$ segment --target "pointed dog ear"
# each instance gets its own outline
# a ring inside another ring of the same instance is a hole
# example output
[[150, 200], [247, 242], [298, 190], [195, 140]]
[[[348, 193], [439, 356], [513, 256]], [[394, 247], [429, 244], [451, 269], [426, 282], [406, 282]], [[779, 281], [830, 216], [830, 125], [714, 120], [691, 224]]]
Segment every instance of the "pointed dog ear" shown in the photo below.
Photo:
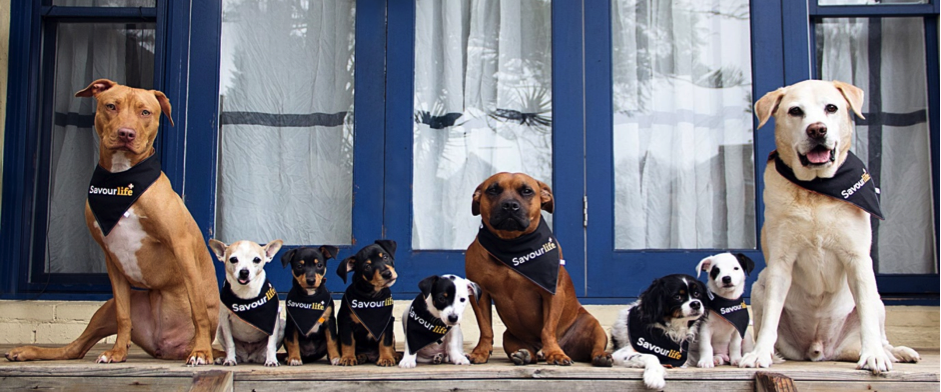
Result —
[[335, 246], [324, 245], [319, 248], [320, 252], [324, 257], [326, 262], [326, 259], [334, 258], [337, 256], [339, 248]]
[[218, 240], [214, 239], [209, 239], [209, 246], [219, 261], [225, 262], [224, 258], [225, 250], [228, 246], [226, 244]]
[[341, 277], [345, 284], [347, 282], [347, 278], [348, 272], [353, 270], [355, 265], [356, 260], [354, 256], [350, 256], [342, 261], [338, 267], [336, 272], [339, 277]]
[[696, 269], [697, 273], [696, 277], [699, 278], [701, 274], [701, 272], [710, 270], [713, 262], [713, 257], [715, 256], [710, 256], [701, 260], [699, 264], [697, 265]]
[[84, 89], [79, 91], [75, 93], [74, 97], [91, 97], [96, 96], [102, 92], [106, 91], [116, 85], [116, 83], [108, 79], [98, 79], [92, 83]]
[[272, 241], [264, 246], [263, 248], [265, 252], [266, 256], [266, 263], [270, 262], [281, 248], [283, 244], [283, 241], [279, 239]]
[[755, 267], [755, 263], [748, 257], [742, 253], [736, 253], [735, 256], [748, 276], [753, 271]]
[[386, 239], [381, 239], [374, 242], [384, 249], [390, 254], [392, 258], [394, 258], [396, 250], [397, 245], [395, 241]]
[[546, 184], [542, 182], [537, 180], [537, 182], [540, 188], [541, 208], [546, 211], [550, 213], [554, 213], [554, 197], [551, 188]]
[[431, 292], [432, 288], [433, 288], [435, 283], [440, 279], [437, 275], [433, 275], [425, 278], [418, 284], [419, 288], [423, 297], [427, 297]]
[[766, 94], [756, 102], [754, 109], [755, 114], [759, 120], [758, 128], [760, 129], [774, 113], [777, 109], [786, 91], [786, 87], [782, 87]]
[[281, 259], [282, 265], [283, 268], [289, 265], [291, 262], [297, 250], [298, 249], [291, 249], [291, 250], [282, 255]]

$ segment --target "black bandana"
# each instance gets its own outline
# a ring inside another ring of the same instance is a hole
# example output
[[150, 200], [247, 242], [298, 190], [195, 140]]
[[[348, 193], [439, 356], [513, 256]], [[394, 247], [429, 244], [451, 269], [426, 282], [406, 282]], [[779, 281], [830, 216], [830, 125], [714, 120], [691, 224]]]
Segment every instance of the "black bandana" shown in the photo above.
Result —
[[91, 179], [87, 199], [90, 207], [104, 235], [107, 236], [124, 214], [137, 200], [159, 177], [161, 173], [160, 161], [158, 155], [154, 154], [125, 171], [114, 173], [110, 172], [98, 165], [95, 170]]
[[503, 240], [492, 233], [482, 224], [478, 233], [477, 240], [485, 250], [498, 260], [552, 294], [555, 294], [561, 261], [557, 240], [542, 218], [535, 232], [510, 240]]
[[262, 291], [257, 297], [249, 299], [242, 299], [236, 296], [232, 291], [228, 281], [224, 282], [220, 297], [221, 302], [239, 318], [269, 335], [273, 335], [279, 316], [279, 301], [277, 297], [277, 292], [271, 283], [267, 279], [264, 283]]
[[343, 297], [342, 306], [351, 311], [363, 324], [371, 335], [377, 340], [381, 337], [390, 321], [392, 321], [393, 301], [390, 290], [386, 287], [375, 297], [366, 296], [359, 293], [350, 284]]
[[326, 320], [322, 317], [325, 309], [332, 305], [331, 293], [325, 286], [321, 286], [314, 295], [307, 295], [306, 291], [294, 285], [287, 295], [285, 305], [288, 319], [295, 324], [298, 330], [305, 336], [309, 336], [311, 331], [316, 325]]
[[738, 331], [740, 335], [744, 338], [745, 334], [750, 318], [745, 301], [740, 297], [734, 300], [730, 300], [716, 295], [709, 290], [708, 295], [710, 299], [708, 306], [712, 311], [714, 316], [720, 316], [734, 326]]
[[631, 345], [638, 352], [656, 356], [662, 365], [670, 365], [675, 368], [683, 366], [686, 362], [689, 344], [688, 340], [684, 340], [682, 345], [667, 337], [662, 329], [650, 327], [640, 320], [639, 312], [630, 311], [629, 314], [628, 329]]
[[440, 344], [444, 336], [450, 331], [451, 327], [446, 325], [439, 319], [435, 317], [428, 311], [425, 299], [420, 293], [412, 302], [406, 324], [406, 338], [409, 352], [413, 354], [425, 347], [436, 342]]
[[881, 219], [885, 219], [880, 207], [879, 190], [861, 160], [851, 152], [847, 152], [847, 158], [832, 178], [816, 178], [810, 181], [802, 181], [796, 178], [792, 169], [781, 160], [776, 150], [769, 155], [769, 161], [774, 160], [777, 172], [793, 183], [805, 189], [843, 201], [848, 202]]

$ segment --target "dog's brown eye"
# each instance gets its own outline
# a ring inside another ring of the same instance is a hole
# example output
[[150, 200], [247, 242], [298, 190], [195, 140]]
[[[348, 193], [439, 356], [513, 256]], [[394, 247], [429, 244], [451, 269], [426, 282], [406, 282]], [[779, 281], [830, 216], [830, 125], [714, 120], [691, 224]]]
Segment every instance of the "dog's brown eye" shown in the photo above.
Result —
[[231, 257], [229, 260], [229, 262], [234, 264], [238, 262], [238, 261], [237, 257]]
[[257, 264], [261, 262], [261, 259], [259, 257], [255, 257], [253, 260], [254, 263]]
[[788, 114], [792, 116], [796, 116], [799, 117], [804, 115], [804, 113], [802, 109], [798, 107], [794, 107], [790, 109], [789, 108]]
[[825, 109], [827, 113], [834, 113], [838, 111], [838, 107], [836, 105], [832, 104], [827, 104], [829, 105], [826, 105]]
[[699, 298], [701, 294], [698, 292], [693, 292], [692, 295], [693, 298]]
[[675, 295], [673, 298], [678, 301], [682, 300], [682, 296], [680, 295]]
[[532, 189], [528, 188], [524, 188], [521, 190], [521, 194], [525, 196], [528, 196], [534, 194], [534, 192]]
[[144, 110], [140, 113], [144, 116], [148, 116], [152, 113], [148, 110]]
[[109, 104], [111, 103], [107, 104], [106, 103], [106, 108], [110, 110], [116, 110], [116, 106], [113, 104]]

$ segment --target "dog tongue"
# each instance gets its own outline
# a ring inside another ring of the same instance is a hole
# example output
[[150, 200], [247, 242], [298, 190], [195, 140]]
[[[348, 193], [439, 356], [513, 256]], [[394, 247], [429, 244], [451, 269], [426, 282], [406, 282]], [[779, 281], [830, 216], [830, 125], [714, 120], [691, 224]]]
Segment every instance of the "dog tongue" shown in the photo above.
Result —
[[812, 163], [816, 164], [820, 164], [827, 163], [830, 159], [831, 151], [828, 149], [824, 149], [815, 149], [809, 152], [806, 157]]

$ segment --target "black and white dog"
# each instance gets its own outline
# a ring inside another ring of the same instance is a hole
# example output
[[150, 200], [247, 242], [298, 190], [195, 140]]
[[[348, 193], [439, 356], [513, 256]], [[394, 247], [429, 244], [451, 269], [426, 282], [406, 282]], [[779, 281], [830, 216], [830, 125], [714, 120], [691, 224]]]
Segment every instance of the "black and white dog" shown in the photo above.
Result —
[[648, 389], [662, 389], [665, 385], [665, 365], [676, 367], [686, 366], [689, 342], [695, 335], [703, 319], [708, 303], [705, 285], [692, 276], [683, 274], [674, 274], [657, 279], [641, 294], [638, 300], [620, 312], [617, 320], [612, 329], [612, 342], [615, 350], [612, 355], [615, 365], [636, 368], [644, 368], [644, 382]]
[[428, 276], [419, 283], [420, 293], [406, 309], [402, 317], [403, 327], [405, 334], [405, 353], [399, 364], [400, 368], [415, 368], [418, 362], [439, 364], [445, 362], [451, 362], [456, 365], [470, 365], [463, 351], [463, 337], [460, 327], [460, 321], [472, 295], [478, 299], [480, 290], [476, 283], [454, 275]]
[[743, 297], [746, 278], [751, 273], [755, 266], [754, 262], [743, 254], [722, 253], [702, 259], [696, 268], [698, 277], [704, 271], [708, 271], [709, 317], [700, 327], [695, 344], [697, 346], [696, 355], [699, 367], [706, 368], [727, 364], [738, 366], [744, 353], [751, 351], [754, 343], [749, 328], [750, 317]]

